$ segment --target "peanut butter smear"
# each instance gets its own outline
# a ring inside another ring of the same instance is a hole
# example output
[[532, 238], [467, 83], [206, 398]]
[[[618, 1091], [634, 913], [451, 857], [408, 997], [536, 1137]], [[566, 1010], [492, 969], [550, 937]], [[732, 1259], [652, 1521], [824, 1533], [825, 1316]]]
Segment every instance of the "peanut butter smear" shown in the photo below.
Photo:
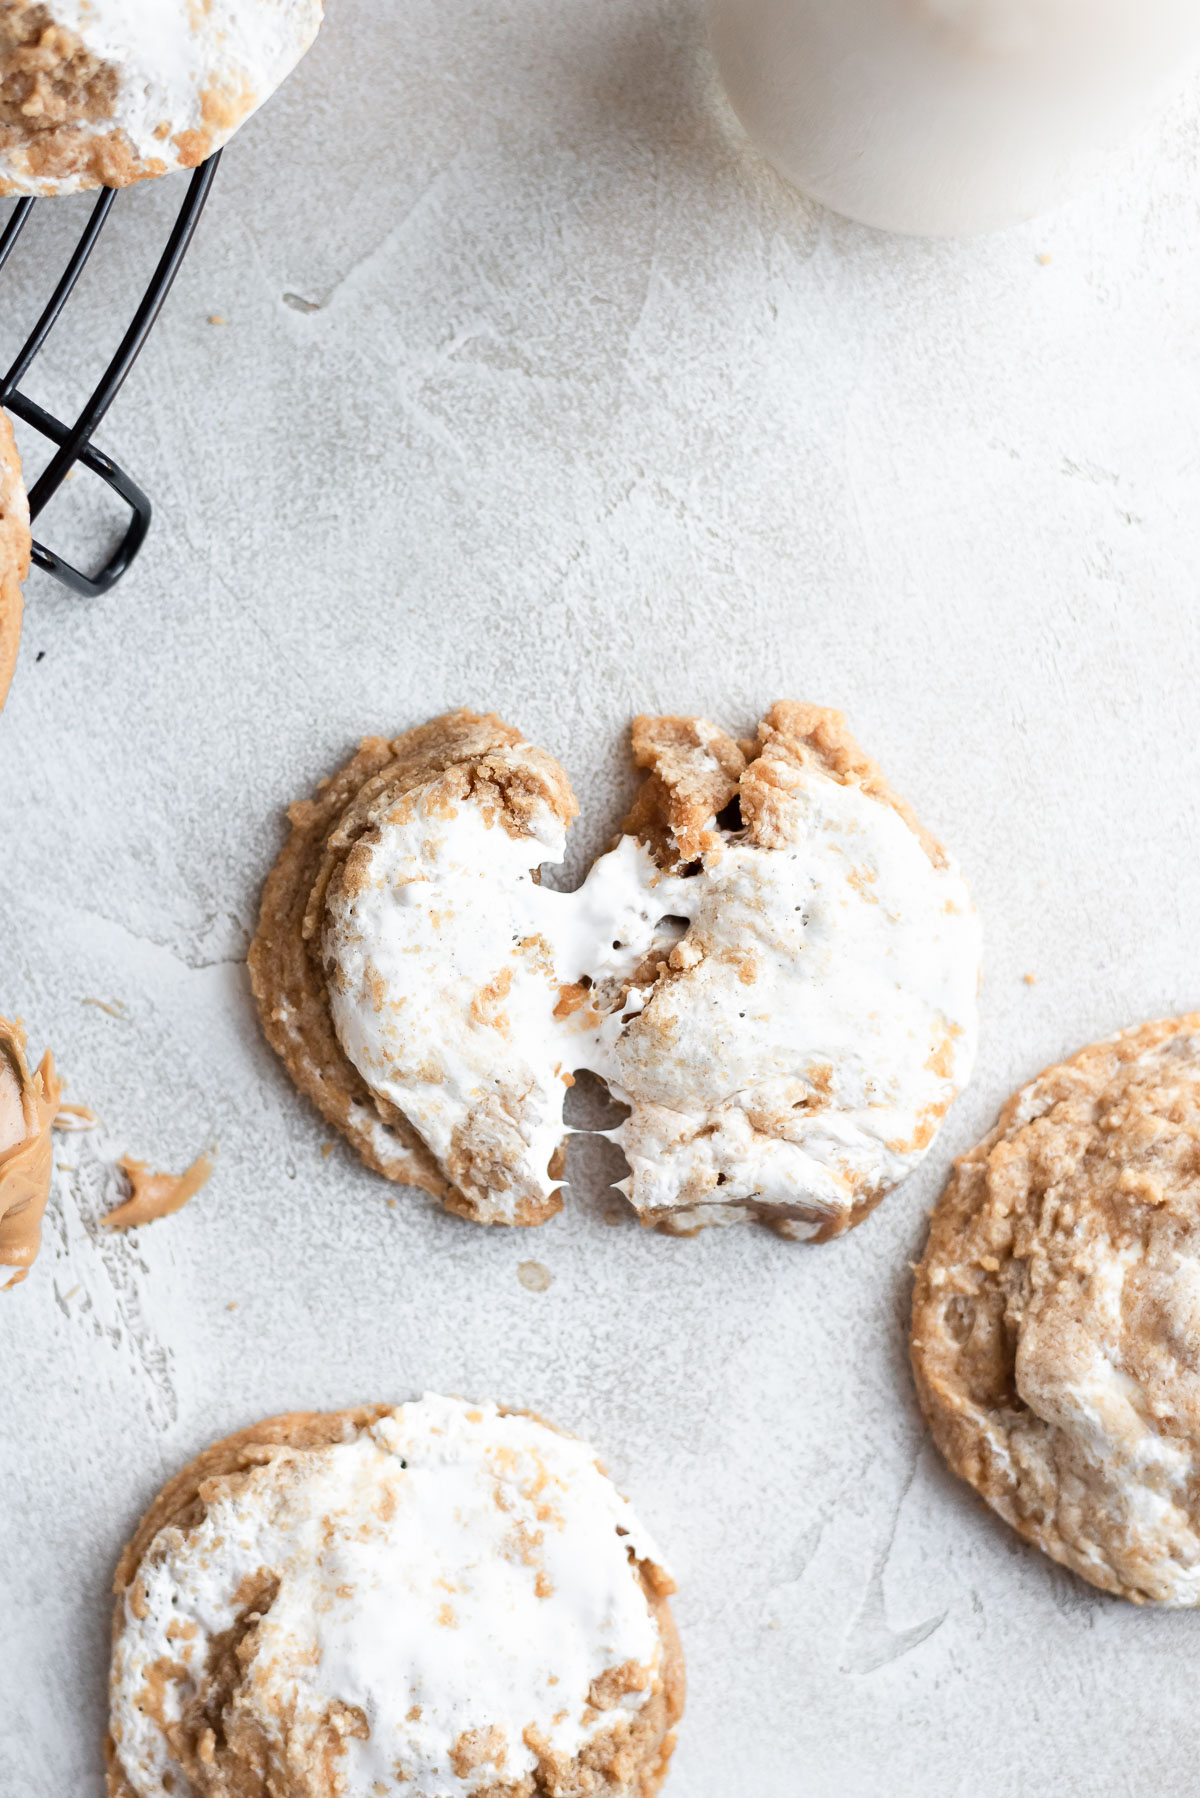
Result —
[[42, 1220], [50, 1188], [52, 1164], [51, 1129], [60, 1105], [61, 1090], [54, 1071], [52, 1055], [47, 1052], [35, 1073], [27, 1065], [25, 1035], [21, 1024], [0, 1018], [0, 1266], [17, 1269], [2, 1289], [7, 1290], [24, 1281], [41, 1245]]
[[0, 707], [2, 711], [16, 662], [21, 632], [23, 604], [21, 584], [29, 573], [31, 544], [28, 504], [21, 477], [21, 465], [8, 416], [0, 411]]
[[154, 1171], [149, 1165], [126, 1156], [118, 1164], [129, 1179], [132, 1189], [131, 1197], [106, 1215], [100, 1222], [105, 1229], [126, 1229], [157, 1220], [181, 1209], [207, 1182], [213, 1171], [212, 1157], [204, 1152], [185, 1172], [177, 1176]]

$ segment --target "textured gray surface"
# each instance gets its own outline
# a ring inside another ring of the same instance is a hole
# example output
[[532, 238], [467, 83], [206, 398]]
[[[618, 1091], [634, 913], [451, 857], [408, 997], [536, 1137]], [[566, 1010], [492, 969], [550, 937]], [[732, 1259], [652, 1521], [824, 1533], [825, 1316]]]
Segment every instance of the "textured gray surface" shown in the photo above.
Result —
[[[0, 1004], [56, 1050], [72, 1096], [97, 1107], [114, 1146], [178, 1167], [215, 1139], [219, 1171], [188, 1211], [121, 1241], [96, 1237], [100, 1172], [60, 1180], [36, 1274], [0, 1305], [0, 1796], [99, 1798], [108, 1578], [123, 1537], [161, 1479], [211, 1437], [273, 1410], [450, 1389], [532, 1406], [593, 1438], [674, 1557], [692, 1690], [671, 1791], [678, 1798], [1017, 1797], [1185, 1789], [1200, 1748], [1195, 1693], [1200, 1618], [1145, 1614], [1098, 1597], [1027, 1551], [941, 1471], [916, 1417], [904, 1360], [908, 1263], [951, 1154], [979, 1135], [1014, 1082], [1099, 1033], [1200, 1003], [1196, 581], [1199, 424], [1196, 94], [1125, 158], [1116, 180], [1033, 228], [958, 246], [895, 241], [837, 222], [787, 192], [738, 138], [711, 89], [694, 8], [674, 0], [341, 0], [301, 73], [233, 146], [170, 309], [104, 436], [159, 503], [156, 531], [133, 577], [93, 606], [33, 580], [22, 665], [0, 728]], [[533, 1236], [480, 1232], [378, 1182], [329, 1139], [259, 1040], [242, 959], [283, 811], [364, 732], [401, 728], [457, 701], [499, 707], [565, 761], [583, 804], [575, 870], [611, 830], [631, 786], [623, 734], [634, 710], [697, 708], [741, 730], [782, 693], [838, 704], [922, 817], [952, 845], [973, 884], [988, 940], [980, 1068], [922, 1172], [849, 1239], [811, 1251], [747, 1231], [677, 1243], [604, 1222], [603, 1150], [587, 1150], [567, 1213]], [[39, 391], [64, 406], [180, 192], [160, 187], [119, 204], [95, 276], [46, 358]], [[73, 201], [41, 212], [14, 284], [30, 310], [79, 213]], [[545, 1294], [517, 1282], [530, 1255], [554, 1273]]]

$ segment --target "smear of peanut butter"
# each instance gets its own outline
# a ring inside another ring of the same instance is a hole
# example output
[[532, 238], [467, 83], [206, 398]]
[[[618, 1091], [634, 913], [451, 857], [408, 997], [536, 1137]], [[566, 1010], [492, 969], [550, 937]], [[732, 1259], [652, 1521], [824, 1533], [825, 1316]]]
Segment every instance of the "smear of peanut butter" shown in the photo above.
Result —
[[101, 1221], [102, 1227], [112, 1229], [127, 1229], [162, 1218], [181, 1209], [209, 1179], [213, 1170], [213, 1162], [209, 1153], [203, 1153], [185, 1172], [177, 1176], [154, 1171], [149, 1164], [125, 1156], [118, 1163], [130, 1181], [132, 1189], [131, 1197], [108, 1213]]
[[8, 416], [0, 411], [0, 707], [2, 711], [16, 661], [21, 633], [23, 605], [21, 584], [29, 572], [31, 543], [28, 505], [21, 477], [20, 461]]
[[31, 1071], [26, 1058], [25, 1032], [19, 1022], [11, 1023], [0, 1017], [0, 1266], [17, 1269], [3, 1290], [19, 1285], [27, 1276], [40, 1248], [42, 1220], [50, 1188], [52, 1162], [51, 1129], [60, 1104], [61, 1090], [54, 1071], [53, 1059], [48, 1051], [36, 1071]]
[[71, 1103], [61, 1103], [55, 1120], [54, 1129], [70, 1133], [86, 1131], [95, 1128], [99, 1120], [90, 1107]]

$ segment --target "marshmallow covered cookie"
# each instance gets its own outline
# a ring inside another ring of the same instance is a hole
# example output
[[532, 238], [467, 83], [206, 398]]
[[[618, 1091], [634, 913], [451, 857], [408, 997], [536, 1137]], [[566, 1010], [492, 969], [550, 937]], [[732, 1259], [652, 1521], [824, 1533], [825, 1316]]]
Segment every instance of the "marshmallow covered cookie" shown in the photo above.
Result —
[[176, 169], [194, 167], [219, 148], [284, 79], [310, 45], [322, 20], [322, 0], [0, 0], [0, 194], [60, 195], [98, 186], [120, 187]]
[[393, 740], [368, 739], [352, 763], [291, 811], [292, 833], [268, 882], [249, 964], [267, 1034], [300, 1086], [378, 1171], [437, 1193], [449, 1208], [483, 1223], [538, 1224], [560, 1208], [564, 1091], [580, 1068], [598, 1073], [630, 1114], [614, 1133], [632, 1169], [623, 1189], [643, 1220], [678, 1231], [759, 1217], [791, 1236], [823, 1240], [859, 1221], [923, 1156], [973, 1060], [979, 956], [978, 928], [962, 878], [850, 738], [839, 714], [785, 702], [772, 708], [753, 741], [739, 743], [702, 719], [641, 717], [634, 723], [634, 758], [649, 774], [617, 842], [570, 895], [539, 884], [539, 865], [560, 862], [575, 803], [562, 767], [497, 718], [459, 710]]
[[932, 1220], [929, 1242], [915, 1282], [912, 1355], [920, 1399], [946, 1461], [1021, 1535], [1091, 1583], [1127, 1599], [1179, 1607], [1200, 1604], [1200, 1013], [1132, 1029], [1045, 1072], [1008, 1101], [992, 1134], [960, 1160]]
[[430, 1396], [415, 1404], [270, 1420], [208, 1449], [166, 1487], [145, 1518], [117, 1569], [109, 1749], [109, 1798], [537, 1798], [652, 1798], [662, 1784], [683, 1705], [684, 1663], [666, 1597], [674, 1589], [653, 1544], [586, 1445], [527, 1415]]
[[8, 416], [0, 411], [0, 710], [4, 705], [14, 670], [20, 642], [23, 611], [22, 584], [29, 572], [32, 545], [28, 503], [22, 479], [20, 462]]

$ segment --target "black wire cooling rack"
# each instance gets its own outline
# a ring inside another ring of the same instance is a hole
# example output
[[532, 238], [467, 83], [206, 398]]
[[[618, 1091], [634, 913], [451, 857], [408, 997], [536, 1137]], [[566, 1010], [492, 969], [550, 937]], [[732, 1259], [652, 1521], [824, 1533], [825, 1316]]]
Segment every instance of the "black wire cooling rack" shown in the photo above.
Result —
[[[78, 594], [89, 598], [107, 592], [129, 568], [147, 536], [153, 512], [149, 498], [124, 470], [91, 442], [94, 435], [134, 364], [162, 308], [195, 231], [220, 161], [219, 151], [194, 171], [165, 249], [128, 328], [101, 379], [73, 424], [64, 424], [20, 389], [80, 278], [117, 197], [117, 189], [103, 189], [97, 197], [86, 226], [46, 307], [0, 384], [0, 405], [56, 446], [52, 457], [29, 491], [30, 517], [36, 521], [77, 462], [99, 477], [128, 506], [132, 517], [120, 542], [105, 564], [93, 575], [84, 574], [37, 540], [33, 545], [33, 562]], [[0, 236], [0, 273], [8, 262], [36, 202], [31, 197], [19, 200]]]

